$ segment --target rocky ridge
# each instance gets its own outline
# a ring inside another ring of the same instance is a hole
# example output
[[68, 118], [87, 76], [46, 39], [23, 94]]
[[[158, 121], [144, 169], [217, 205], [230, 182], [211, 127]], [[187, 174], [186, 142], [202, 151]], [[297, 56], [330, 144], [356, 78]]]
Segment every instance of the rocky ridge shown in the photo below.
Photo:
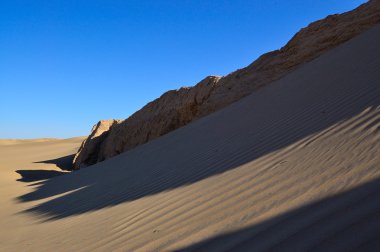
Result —
[[264, 54], [248, 66], [223, 77], [209, 76], [193, 87], [186, 87], [166, 92], [159, 98], [151, 102], [125, 120], [107, 120], [101, 121], [93, 127], [91, 135], [84, 141], [73, 162], [73, 169], [78, 169], [107, 159], [168, 133], [193, 121], [218, 110], [244, 97], [275, 80], [279, 79], [299, 66], [316, 58], [325, 52], [345, 42], [380, 22], [380, 0], [372, 0], [349, 12], [329, 16], [324, 19], [314, 22], [302, 29], [281, 49]]

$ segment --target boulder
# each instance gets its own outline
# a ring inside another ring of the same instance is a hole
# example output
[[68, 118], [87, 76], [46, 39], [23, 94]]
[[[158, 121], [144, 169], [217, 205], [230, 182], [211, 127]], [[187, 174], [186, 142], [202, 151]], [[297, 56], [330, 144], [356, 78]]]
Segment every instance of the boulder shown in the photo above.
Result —
[[102, 120], [100, 121], [92, 127], [91, 133], [82, 143], [80, 147], [73, 160], [73, 169], [75, 170], [93, 164], [97, 162], [97, 154], [100, 146], [109, 133], [111, 128], [121, 122], [123, 120], [116, 120], [112, 119], [110, 120]]

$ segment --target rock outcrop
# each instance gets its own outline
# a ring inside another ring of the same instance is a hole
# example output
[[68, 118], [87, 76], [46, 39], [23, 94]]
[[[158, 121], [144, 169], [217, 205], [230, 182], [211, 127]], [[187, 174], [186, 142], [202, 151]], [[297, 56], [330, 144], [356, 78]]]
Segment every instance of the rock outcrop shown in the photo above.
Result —
[[80, 147], [73, 160], [74, 164], [78, 164], [73, 169], [79, 169], [79, 168], [88, 166], [89, 164], [93, 164], [97, 162], [97, 159], [96, 159], [99, 148], [101, 144], [108, 135], [111, 128], [121, 122], [123, 120], [116, 120], [112, 119], [110, 120], [102, 120], [100, 121], [92, 127], [91, 133], [88, 138], [83, 141]]
[[331, 15], [319, 21], [314, 22], [302, 29], [281, 49], [264, 54], [246, 68], [240, 69], [224, 77], [209, 76], [193, 87], [182, 88], [166, 92], [159, 98], [149, 103], [124, 121], [102, 121], [98, 123], [99, 127], [94, 127], [91, 134], [79, 150], [74, 161], [74, 170], [99, 162], [152, 140], [222, 108], [257, 90], [273, 81], [282, 77], [299, 66], [318, 57], [325, 52], [350, 39], [380, 22], [380, 0], [372, 0], [351, 11], [338, 15]]

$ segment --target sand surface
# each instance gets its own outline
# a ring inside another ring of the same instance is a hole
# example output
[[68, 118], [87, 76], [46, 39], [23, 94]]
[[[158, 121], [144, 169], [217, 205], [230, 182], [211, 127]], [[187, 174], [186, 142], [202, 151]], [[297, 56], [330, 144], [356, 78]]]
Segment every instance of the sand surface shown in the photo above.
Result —
[[380, 251], [380, 217], [380, 26], [377, 26], [257, 92], [224, 109], [153, 141], [89, 168], [44, 180], [27, 174], [23, 179], [16, 170], [57, 170], [56, 160], [65, 162], [80, 144], [80, 139], [32, 141], [27, 142], [6, 140], [0, 146], [0, 251], [247, 251]]

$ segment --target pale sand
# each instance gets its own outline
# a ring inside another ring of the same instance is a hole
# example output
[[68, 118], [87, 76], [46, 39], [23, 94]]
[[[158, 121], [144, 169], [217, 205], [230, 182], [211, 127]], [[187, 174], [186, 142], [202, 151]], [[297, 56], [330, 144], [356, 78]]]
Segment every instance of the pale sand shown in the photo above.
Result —
[[68, 174], [52, 178], [33, 186], [26, 182], [15, 181], [20, 177], [14, 170], [51, 168], [46, 164], [35, 164], [31, 162], [52, 159], [72, 153], [79, 145], [79, 139], [0, 145], [1, 196], [0, 221], [0, 251], [166, 251], [179, 250], [210, 251], [303, 251], [307, 250], [326, 251], [339, 251], [380, 249], [380, 127], [380, 25], [367, 32], [307, 64], [280, 80], [220, 111], [153, 141], [92, 167]]

